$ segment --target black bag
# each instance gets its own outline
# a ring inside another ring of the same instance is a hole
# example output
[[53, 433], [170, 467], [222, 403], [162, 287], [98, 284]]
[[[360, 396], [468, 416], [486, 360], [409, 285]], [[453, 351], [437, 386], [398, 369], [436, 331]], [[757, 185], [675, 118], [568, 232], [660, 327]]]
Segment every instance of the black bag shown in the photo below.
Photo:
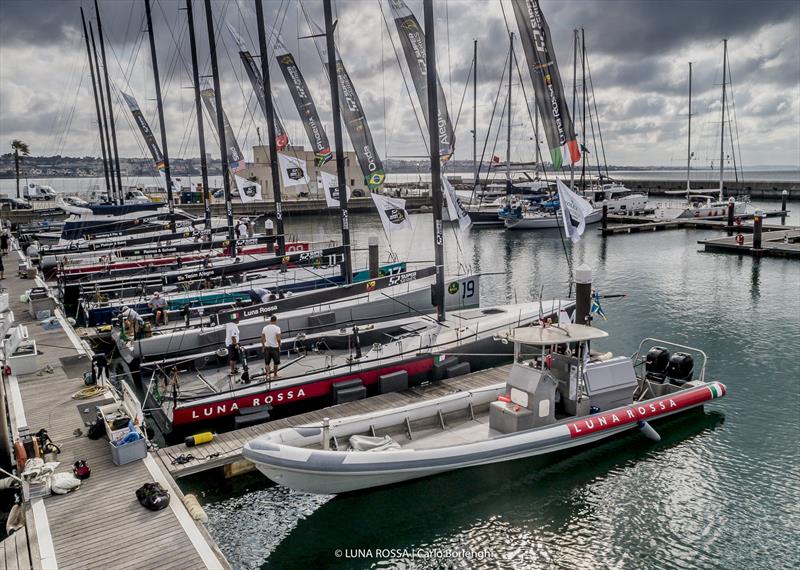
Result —
[[159, 483], [147, 483], [135, 491], [137, 498], [141, 505], [153, 511], [157, 511], [165, 508], [169, 505], [170, 499], [169, 492], [162, 487]]
[[87, 435], [88, 438], [94, 440], [98, 440], [106, 436], [106, 431], [103, 419], [98, 417], [94, 424], [91, 425], [88, 430]]

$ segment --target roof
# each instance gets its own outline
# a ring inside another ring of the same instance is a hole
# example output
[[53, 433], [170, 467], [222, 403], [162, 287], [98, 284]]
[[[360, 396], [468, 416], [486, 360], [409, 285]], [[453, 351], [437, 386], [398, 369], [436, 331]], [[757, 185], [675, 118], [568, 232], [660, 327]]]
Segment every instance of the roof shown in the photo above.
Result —
[[600, 329], [585, 325], [567, 323], [562, 325], [551, 325], [545, 328], [540, 326], [532, 327], [525, 327], [514, 329], [507, 339], [522, 344], [544, 346], [556, 344], [594, 340], [607, 337], [608, 333]]

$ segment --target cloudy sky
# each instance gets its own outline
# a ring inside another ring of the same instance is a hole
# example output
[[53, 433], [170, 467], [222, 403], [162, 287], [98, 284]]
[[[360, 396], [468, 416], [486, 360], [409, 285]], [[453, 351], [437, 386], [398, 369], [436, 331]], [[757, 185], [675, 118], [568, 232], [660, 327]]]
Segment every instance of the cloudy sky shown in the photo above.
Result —
[[[744, 165], [800, 165], [800, 2], [767, 0], [688, 1], [624, 0], [540, 0], [549, 24], [566, 89], [572, 91], [572, 29], [585, 28], [587, 55], [608, 164], [649, 165], [684, 167], [686, 152], [688, 62], [693, 61], [693, 146], [696, 167], [708, 166], [719, 153], [722, 38], [728, 38], [739, 143]], [[93, 3], [85, 0], [0, 0], [0, 142], [18, 138], [28, 142], [34, 154], [99, 155], [99, 142], [79, 10], [81, 4], [92, 21], [95, 16]], [[508, 50], [507, 27], [517, 32], [509, 0], [435, 0], [438, 68], [453, 118], [461, 111], [456, 130], [456, 159], [472, 158], [472, 88], [465, 91], [471, 67], [473, 38], [479, 41], [477, 114], [479, 149], [484, 145]], [[387, 31], [378, 0], [335, 0], [339, 20], [337, 44], [364, 105], [378, 150], [392, 159], [424, 155], [425, 151], [415, 115], [416, 95], [408, 96], [393, 47], [401, 49], [392, 22]], [[99, 0], [106, 35], [120, 151], [122, 156], [148, 156], [142, 142], [116, 92], [122, 89], [136, 96], [153, 128], [158, 129], [143, 0]], [[164, 95], [169, 149], [172, 156], [198, 155], [184, 0], [153, 0], [154, 25]], [[222, 24], [224, 20], [239, 29], [254, 54], [259, 53], [252, 0], [212, 0], [218, 35], [223, 103], [247, 157], [265, 123], [246, 78], [232, 38]], [[328, 86], [313, 41], [299, 38], [309, 32], [298, 0], [264, 0], [267, 24], [279, 28], [285, 43], [297, 58], [332, 138]], [[531, 160], [534, 154], [533, 130], [517, 76], [513, 79], [512, 159]], [[275, 100], [293, 142], [308, 144], [280, 72], [271, 57]], [[194, 2], [202, 74], [210, 73], [203, 2]], [[496, 144], [497, 115], [488, 136], [488, 151], [505, 157], [504, 133]], [[322, 25], [322, 0], [304, 0], [308, 14]], [[422, 22], [422, 0], [408, 0], [408, 4]], [[520, 67], [525, 73], [524, 56], [517, 42]], [[530, 79], [523, 73], [526, 92], [532, 94]], [[500, 87], [500, 107], [505, 94], [505, 85]], [[208, 146], [217, 155], [215, 139]], [[586, 126], [590, 149], [592, 132]]]

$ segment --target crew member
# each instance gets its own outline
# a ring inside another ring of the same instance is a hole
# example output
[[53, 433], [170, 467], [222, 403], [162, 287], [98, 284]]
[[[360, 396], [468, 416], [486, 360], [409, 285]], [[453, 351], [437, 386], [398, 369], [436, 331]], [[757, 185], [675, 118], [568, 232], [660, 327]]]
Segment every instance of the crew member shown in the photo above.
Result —
[[[271, 315], [269, 323], [262, 330], [261, 341], [265, 356], [265, 374], [268, 380], [271, 376], [278, 379], [278, 367], [280, 363], [281, 330], [277, 323], [277, 315]], [[273, 368], [270, 372], [270, 363], [273, 363]]]
[[226, 323], [225, 328], [226, 335], [225, 342], [228, 352], [228, 357], [231, 375], [238, 373], [237, 364], [239, 360], [239, 347], [240, 333], [238, 325], [239, 318], [237, 317], [231, 322]]
[[154, 316], [155, 324], [158, 325], [160, 320], [163, 321], [164, 325], [168, 324], [168, 316], [166, 306], [167, 304], [165, 299], [161, 297], [159, 292], [155, 291], [148, 305]]

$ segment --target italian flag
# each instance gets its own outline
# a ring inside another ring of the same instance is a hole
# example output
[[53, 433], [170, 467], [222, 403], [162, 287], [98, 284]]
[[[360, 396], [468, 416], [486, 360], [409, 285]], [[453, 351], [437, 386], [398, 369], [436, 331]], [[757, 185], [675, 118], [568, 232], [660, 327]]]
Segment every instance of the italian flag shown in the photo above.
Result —
[[554, 170], [560, 170], [565, 158], [567, 159], [567, 164], [573, 164], [579, 161], [581, 157], [578, 144], [576, 139], [572, 139], [560, 147], [551, 149], [551, 158]]

